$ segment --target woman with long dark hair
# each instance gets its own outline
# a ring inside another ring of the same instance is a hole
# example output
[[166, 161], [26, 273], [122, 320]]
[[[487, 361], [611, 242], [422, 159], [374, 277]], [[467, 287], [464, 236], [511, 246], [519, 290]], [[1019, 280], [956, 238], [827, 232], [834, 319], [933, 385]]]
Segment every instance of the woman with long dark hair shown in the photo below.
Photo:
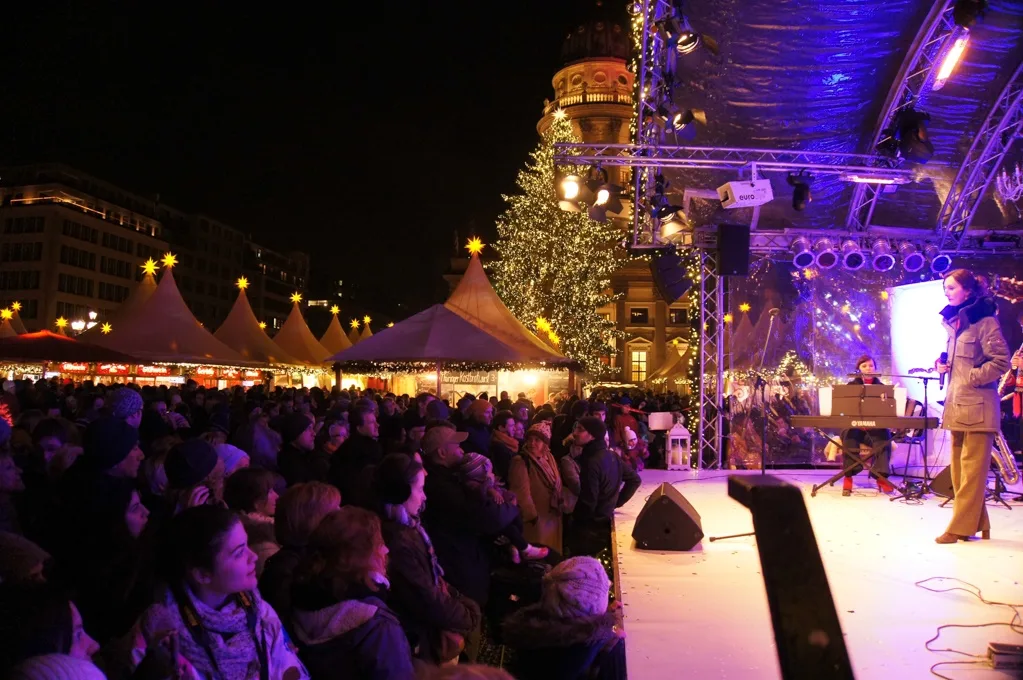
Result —
[[942, 428], [951, 431], [951, 469], [954, 493], [953, 516], [945, 532], [934, 540], [946, 544], [968, 539], [980, 531], [984, 539], [990, 538], [990, 524], [984, 503], [987, 479], [995, 436], [1000, 427], [998, 380], [1009, 367], [1009, 350], [995, 315], [996, 307], [993, 299], [984, 295], [982, 285], [974, 274], [963, 268], [948, 273], [944, 280], [945, 295], [949, 303], [940, 313], [948, 335], [947, 356], [937, 361], [934, 368], [941, 374], [948, 374]]

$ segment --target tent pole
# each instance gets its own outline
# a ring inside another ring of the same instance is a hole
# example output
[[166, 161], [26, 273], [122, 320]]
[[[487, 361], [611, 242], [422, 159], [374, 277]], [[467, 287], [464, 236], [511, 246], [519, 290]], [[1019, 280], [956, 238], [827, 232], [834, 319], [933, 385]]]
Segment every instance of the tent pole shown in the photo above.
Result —
[[568, 385], [570, 395], [576, 395], [576, 386], [575, 373], [574, 369], [569, 368]]
[[441, 391], [441, 364], [437, 362], [436, 367], [436, 372], [437, 398], [442, 400]]
[[333, 366], [335, 375], [335, 383], [336, 387], [340, 392], [342, 380], [343, 375], [341, 367], [340, 362], [335, 362]]

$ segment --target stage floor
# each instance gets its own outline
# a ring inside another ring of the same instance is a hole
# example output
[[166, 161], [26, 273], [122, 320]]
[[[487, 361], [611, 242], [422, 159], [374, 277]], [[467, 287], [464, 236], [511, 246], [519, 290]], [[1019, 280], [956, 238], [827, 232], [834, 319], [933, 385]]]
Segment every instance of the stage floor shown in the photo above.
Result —
[[[770, 616], [754, 537], [711, 542], [706, 538], [752, 531], [750, 511], [727, 496], [726, 471], [701, 472], [698, 479], [688, 472], [643, 471], [643, 485], [634, 498], [617, 513], [615, 538], [625, 622], [629, 680], [660, 678], [780, 678]], [[956, 577], [978, 586], [988, 600], [1023, 604], [1023, 504], [1014, 503], [1012, 511], [989, 503], [993, 539], [938, 546], [933, 539], [944, 532], [952, 507], [939, 508], [940, 497], [930, 496], [922, 505], [893, 501], [868, 485], [866, 474], [855, 477], [858, 485], [851, 498], [841, 496], [841, 482], [810, 497], [811, 486], [834, 474], [825, 471], [779, 470], [773, 474], [802, 488], [854, 669], [857, 678], [929, 678], [929, 668], [938, 661], [970, 660], [956, 654], [928, 652], [924, 646], [942, 623], [972, 624], [1010, 621], [1013, 612], [1006, 607], [988, 606], [963, 592], [931, 593], [913, 584], [929, 577]], [[631, 535], [635, 518], [655, 486], [672, 481], [700, 513], [705, 537], [701, 545], [689, 553], [637, 552]], [[946, 629], [932, 646], [986, 655], [988, 641], [1023, 642], [1006, 626], [975, 629]], [[942, 666], [936, 670], [952, 678], [1010, 678], [1018, 676], [977, 666]], [[931, 581], [930, 586], [940, 589], [958, 585], [950, 581]]]

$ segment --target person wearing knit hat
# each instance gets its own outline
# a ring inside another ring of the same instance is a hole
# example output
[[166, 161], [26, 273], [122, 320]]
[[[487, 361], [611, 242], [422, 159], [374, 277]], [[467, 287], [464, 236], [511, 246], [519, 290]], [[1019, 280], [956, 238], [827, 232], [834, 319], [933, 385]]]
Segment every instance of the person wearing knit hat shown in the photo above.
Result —
[[201, 439], [191, 439], [174, 446], [167, 455], [165, 466], [169, 488], [175, 490], [186, 490], [201, 483], [209, 478], [218, 465], [223, 469], [223, 464], [212, 445]]
[[615, 670], [624, 668], [624, 643], [618, 629], [618, 613], [608, 607], [610, 582], [602, 565], [595, 558], [579, 556], [563, 561], [544, 576], [541, 601], [516, 611], [505, 619], [503, 640], [514, 652], [508, 669], [515, 677], [528, 678], [538, 677], [565, 678], [601, 677], [617, 677]]
[[529, 427], [527, 434], [532, 433], [535, 435], [540, 435], [544, 440], [546, 444], [550, 445], [551, 441], [551, 437], [552, 425], [551, 421], [544, 420], [536, 423]]
[[45, 581], [44, 573], [44, 567], [50, 556], [46, 551], [31, 541], [17, 534], [4, 531], [0, 531], [0, 583], [9, 584], [15, 584]]
[[65, 654], [48, 654], [31, 657], [12, 669], [7, 677], [11, 680], [106, 680], [104, 673], [90, 661]]
[[284, 445], [278, 454], [278, 469], [288, 485], [316, 481], [324, 482], [328, 481], [331, 463], [331, 454], [315, 448], [315, 435], [312, 421], [308, 415], [300, 412], [295, 412], [284, 416], [281, 431]]
[[83, 438], [83, 447], [84, 453], [81, 462], [95, 471], [104, 473], [110, 476], [132, 478], [137, 477], [139, 468], [144, 458], [144, 454], [139, 446], [139, 431], [125, 420], [114, 417], [106, 417], [89, 424]]
[[508, 475], [508, 487], [515, 493], [525, 525], [524, 536], [530, 543], [545, 545], [560, 553], [563, 549], [563, 515], [567, 508], [563, 481], [559, 466], [550, 449], [550, 423], [545, 421], [533, 425], [527, 432], [518, 456], [512, 459]]
[[[586, 416], [578, 420], [576, 426], [586, 431], [592, 439], [603, 441], [607, 433], [607, 429], [603, 420], [595, 416]], [[579, 442], [577, 437], [576, 444], [583, 444], [586, 442]]]
[[141, 422], [144, 405], [142, 398], [136, 390], [126, 387], [120, 387], [109, 398], [109, 404], [112, 416], [125, 421], [137, 429]]

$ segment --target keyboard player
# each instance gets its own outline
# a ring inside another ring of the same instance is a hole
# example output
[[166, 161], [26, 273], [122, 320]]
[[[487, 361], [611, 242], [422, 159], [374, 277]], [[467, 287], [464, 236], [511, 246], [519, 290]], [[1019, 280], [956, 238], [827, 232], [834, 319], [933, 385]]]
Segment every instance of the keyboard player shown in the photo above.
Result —
[[[895, 489], [887, 478], [890, 473], [891, 433], [888, 429], [849, 429], [842, 432], [843, 449], [860, 450], [861, 456], [874, 445], [884, 441], [889, 442], [869, 462], [874, 472], [878, 477], [878, 487], [884, 493], [892, 493]], [[876, 377], [877, 369], [875, 360], [871, 356], [863, 355], [856, 361], [856, 372], [861, 374], [848, 384], [882, 384], [881, 380]], [[850, 496], [853, 488], [853, 477], [863, 470], [863, 466], [858, 463], [847, 454], [844, 454], [843, 468], [846, 470], [843, 482], [842, 496]]]

